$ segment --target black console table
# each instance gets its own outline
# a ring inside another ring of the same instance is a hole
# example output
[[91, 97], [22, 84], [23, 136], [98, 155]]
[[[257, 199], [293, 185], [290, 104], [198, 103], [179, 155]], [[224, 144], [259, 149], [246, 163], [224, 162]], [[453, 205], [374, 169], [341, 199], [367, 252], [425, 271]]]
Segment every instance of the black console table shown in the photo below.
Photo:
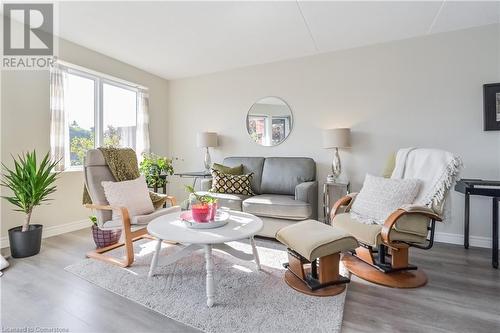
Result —
[[492, 266], [497, 269], [498, 267], [499, 233], [499, 223], [498, 210], [500, 198], [500, 181], [495, 181], [476, 179], [460, 179], [455, 186], [455, 190], [465, 195], [464, 231], [464, 247], [469, 249], [469, 229], [470, 195], [476, 195], [492, 197]]

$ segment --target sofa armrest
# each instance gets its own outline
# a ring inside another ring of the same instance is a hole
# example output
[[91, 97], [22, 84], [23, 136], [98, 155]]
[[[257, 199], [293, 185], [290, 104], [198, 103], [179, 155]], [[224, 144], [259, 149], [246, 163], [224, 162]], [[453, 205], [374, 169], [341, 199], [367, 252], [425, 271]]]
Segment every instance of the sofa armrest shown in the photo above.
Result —
[[312, 207], [312, 214], [310, 218], [317, 219], [318, 201], [318, 181], [308, 181], [310, 182], [305, 182], [298, 184], [295, 188], [295, 200], [309, 203]]
[[207, 178], [209, 179], [204, 178], [206, 179], [201, 179], [200, 186], [200, 191], [204, 191], [206, 192], [210, 190], [212, 186], [212, 178]]

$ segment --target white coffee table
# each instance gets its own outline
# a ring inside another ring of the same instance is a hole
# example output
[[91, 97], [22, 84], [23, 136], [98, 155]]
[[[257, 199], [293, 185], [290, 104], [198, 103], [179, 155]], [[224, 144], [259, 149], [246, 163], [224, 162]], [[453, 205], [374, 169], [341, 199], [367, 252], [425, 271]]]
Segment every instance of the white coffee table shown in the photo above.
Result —
[[[149, 272], [149, 277], [153, 276], [156, 268], [159, 263], [159, 255], [162, 241], [171, 241], [179, 243], [182, 249], [171, 255], [166, 256], [161, 259], [160, 265], [169, 265], [189, 255], [194, 251], [201, 249], [205, 250], [206, 270], [206, 285], [207, 303], [208, 307], [212, 307], [214, 303], [215, 293], [213, 274], [213, 268], [212, 249], [217, 249], [225, 252], [237, 258], [250, 261], [255, 260], [256, 265], [258, 270], [260, 270], [260, 263], [255, 243], [253, 236], [263, 228], [263, 223], [261, 219], [253, 215], [246, 213], [234, 211], [228, 211], [230, 216], [228, 224], [219, 228], [205, 229], [194, 229], [188, 228], [180, 218], [180, 212], [173, 213], [159, 217], [149, 223], [147, 229], [150, 234], [158, 239], [156, 245]], [[251, 245], [253, 254], [249, 254], [236, 249], [224, 243], [243, 239], [248, 239]]]

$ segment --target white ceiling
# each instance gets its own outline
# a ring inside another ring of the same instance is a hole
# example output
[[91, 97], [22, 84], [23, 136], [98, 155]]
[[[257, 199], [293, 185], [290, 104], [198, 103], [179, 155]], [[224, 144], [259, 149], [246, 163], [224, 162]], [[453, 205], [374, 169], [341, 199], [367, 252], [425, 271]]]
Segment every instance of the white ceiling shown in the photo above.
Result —
[[168, 79], [187, 77], [235, 68], [367, 45], [500, 22], [500, 1], [451, 2], [447, 1], [423, 2], [340, 2], [291, 1], [285, 2], [59, 2], [59, 36]]

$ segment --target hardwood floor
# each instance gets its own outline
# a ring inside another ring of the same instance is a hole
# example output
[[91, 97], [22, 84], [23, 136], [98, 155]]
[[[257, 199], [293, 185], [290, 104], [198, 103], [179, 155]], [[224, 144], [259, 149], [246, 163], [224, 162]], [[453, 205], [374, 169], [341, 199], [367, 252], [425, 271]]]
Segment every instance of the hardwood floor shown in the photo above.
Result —
[[[492, 268], [490, 262], [490, 251], [474, 248], [466, 250], [459, 246], [438, 243], [429, 251], [412, 249], [412, 263], [424, 268], [429, 277], [428, 286], [413, 290], [396, 290], [370, 284], [354, 277], [348, 288], [342, 332], [500, 332], [500, 271]], [[72, 332], [192, 332], [196, 330], [161, 315], [144, 307], [85, 281], [63, 270], [67, 266], [84, 257], [84, 253], [93, 246], [88, 229], [44, 239], [42, 252], [36, 256], [19, 260], [10, 259], [11, 266], [0, 279], [1, 289], [1, 325], [3, 329], [11, 327], [65, 328]]]

